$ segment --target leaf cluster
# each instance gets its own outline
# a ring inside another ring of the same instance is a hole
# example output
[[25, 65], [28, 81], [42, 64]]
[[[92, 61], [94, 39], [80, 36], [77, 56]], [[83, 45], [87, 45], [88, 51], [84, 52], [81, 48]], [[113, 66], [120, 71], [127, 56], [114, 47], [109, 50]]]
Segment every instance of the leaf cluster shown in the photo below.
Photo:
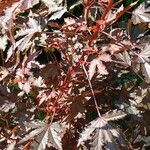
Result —
[[66, 0], [17, 0], [11, 1], [7, 0], [5, 1], [0, 1], [0, 98], [0, 149], [13, 150], [52, 150], [56, 149], [61, 150], [97, 150], [144, 149], [149, 148], [150, 144], [149, 137], [150, 132], [149, 123], [150, 101], [149, 103], [150, 91], [150, 13], [150, 5], [149, 1], [101, 0], [76, 0], [72, 1]]

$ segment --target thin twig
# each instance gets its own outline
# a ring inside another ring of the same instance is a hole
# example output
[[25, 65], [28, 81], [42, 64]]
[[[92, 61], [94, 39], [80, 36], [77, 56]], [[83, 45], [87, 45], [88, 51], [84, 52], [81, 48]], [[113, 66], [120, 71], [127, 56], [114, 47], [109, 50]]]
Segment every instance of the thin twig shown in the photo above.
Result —
[[88, 74], [84, 65], [83, 63], [82, 66], [82, 67], [85, 73], [90, 87], [92, 95], [93, 95], [94, 102], [96, 107], [97, 112], [99, 117], [101, 117], [101, 116], [98, 105], [96, 99], [92, 85], [90, 80], [88, 76]]

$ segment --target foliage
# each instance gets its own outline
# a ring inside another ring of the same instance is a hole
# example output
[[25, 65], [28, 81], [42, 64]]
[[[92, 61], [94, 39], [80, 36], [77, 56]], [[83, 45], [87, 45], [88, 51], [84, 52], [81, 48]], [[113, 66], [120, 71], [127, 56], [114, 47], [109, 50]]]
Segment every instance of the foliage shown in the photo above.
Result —
[[145, 1], [121, 0], [117, 1], [109, 0], [75, 0], [71, 1], [67, 0], [5, 0], [7, 1], [0, 0], [0, 95], [0, 149], [9, 150], [52, 150], [56, 149], [61, 150], [85, 150], [89, 149], [93, 150], [148, 149], [150, 146], [150, 140], [149, 135], [150, 131], [149, 124], [150, 104], [149, 100], [150, 94], [149, 86], [150, 82], [150, 5], [149, 1]]

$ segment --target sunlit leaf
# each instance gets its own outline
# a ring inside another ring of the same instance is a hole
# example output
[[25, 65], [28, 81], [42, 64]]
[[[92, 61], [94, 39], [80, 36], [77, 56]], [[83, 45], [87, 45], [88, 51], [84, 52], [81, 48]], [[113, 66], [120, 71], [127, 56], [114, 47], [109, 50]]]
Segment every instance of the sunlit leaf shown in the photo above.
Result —
[[137, 24], [143, 22], [150, 22], [150, 6], [148, 7], [147, 8], [145, 3], [147, 2], [144, 2], [138, 6], [132, 13], [132, 20], [134, 24]]
[[[18, 142], [21, 143], [22, 143], [31, 139], [35, 139], [39, 140], [39, 144], [37, 148], [39, 150], [43, 150], [45, 149], [47, 144], [49, 143], [52, 146], [59, 150], [62, 150], [61, 141], [60, 135], [59, 135], [61, 130], [60, 125], [56, 122], [51, 125], [50, 124], [48, 125], [44, 123], [40, 122], [34, 123], [35, 122], [31, 122], [31, 125], [29, 122], [29, 126], [27, 123], [27, 126], [31, 128], [31, 126], [33, 130], [28, 133], [30, 134], [26, 134], [26, 136]], [[35, 123], [35, 127], [34, 125]]]

